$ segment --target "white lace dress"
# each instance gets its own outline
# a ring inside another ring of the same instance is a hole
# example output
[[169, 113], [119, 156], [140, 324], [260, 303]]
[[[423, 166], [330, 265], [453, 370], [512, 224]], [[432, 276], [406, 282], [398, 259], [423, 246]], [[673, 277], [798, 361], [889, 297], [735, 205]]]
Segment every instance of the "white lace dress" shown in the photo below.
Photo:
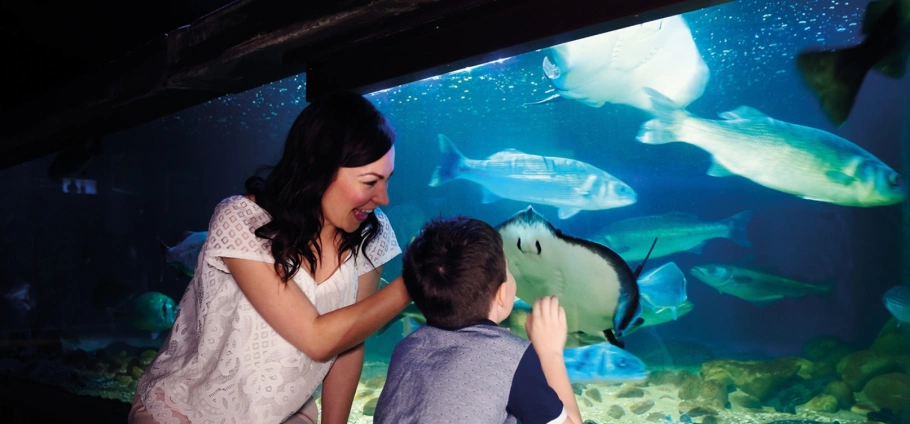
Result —
[[[209, 225], [208, 237], [199, 257], [196, 273], [181, 299], [175, 323], [165, 343], [138, 383], [137, 393], [148, 411], [157, 422], [164, 424], [185, 423], [184, 416], [194, 423], [280, 423], [296, 412], [310, 398], [329, 370], [335, 359], [323, 363], [314, 361], [278, 335], [256, 311], [240, 290], [221, 258], [230, 257], [274, 263], [267, 241], [254, 236], [254, 231], [270, 220], [269, 214], [245, 196], [228, 197], [217, 205]], [[292, 281], [299, 285], [321, 314], [355, 303], [358, 277], [374, 268], [362, 256], [367, 255], [375, 266], [382, 265], [401, 252], [387, 217], [376, 208], [381, 228], [379, 235], [355, 260], [346, 260], [334, 275], [319, 285], [305, 272], [298, 272]]]

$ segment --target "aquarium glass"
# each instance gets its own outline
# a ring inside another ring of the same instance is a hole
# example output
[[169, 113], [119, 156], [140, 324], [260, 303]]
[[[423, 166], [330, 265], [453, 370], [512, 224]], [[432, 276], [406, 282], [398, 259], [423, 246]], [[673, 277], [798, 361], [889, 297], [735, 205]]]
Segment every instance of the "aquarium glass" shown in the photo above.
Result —
[[[910, 324], [898, 325], [910, 315], [907, 179], [910, 166], [910, 78], [899, 78], [881, 61], [902, 54], [880, 37], [906, 37], [907, 29], [888, 33], [887, 18], [866, 18], [867, 10], [896, 11], [888, 1], [731, 2], [465, 68], [365, 95], [386, 115], [397, 133], [395, 173], [389, 184], [390, 205], [383, 207], [403, 250], [428, 219], [460, 215], [480, 219], [500, 229], [520, 300], [502, 324], [523, 337], [528, 305], [542, 294], [558, 294], [569, 318], [567, 361], [585, 347], [606, 365], [623, 359], [641, 369], [595, 373], [572, 366], [575, 396], [585, 422], [808, 423], [910, 422]], [[83, 395], [131, 402], [138, 378], [169, 332], [166, 325], [156, 332], [140, 310], [179, 302], [194, 270], [177, 262], [175, 249], [202, 240], [216, 203], [243, 190], [246, 177], [278, 159], [288, 128], [305, 104], [305, 74], [233, 94], [104, 138], [100, 150], [87, 140], [91, 161], [61, 182], [47, 177], [53, 155], [3, 172], [4, 291], [2, 372]], [[425, 323], [408, 312], [367, 340], [366, 362], [348, 422], [370, 423], [396, 343]], [[874, 67], [852, 86], [859, 88], [846, 119], [831, 112], [844, 102], [832, 100], [825, 110], [812, 87], [850, 89], [848, 63]], [[615, 294], [635, 292], [642, 310], [616, 325], [612, 317], [636, 305], [621, 305]], [[835, 59], [803, 53], [854, 46], [867, 42]], [[401, 275], [400, 255], [383, 267], [384, 281]], [[551, 226], [529, 227], [527, 220], [547, 221]], [[612, 335], [624, 350], [609, 347]]]

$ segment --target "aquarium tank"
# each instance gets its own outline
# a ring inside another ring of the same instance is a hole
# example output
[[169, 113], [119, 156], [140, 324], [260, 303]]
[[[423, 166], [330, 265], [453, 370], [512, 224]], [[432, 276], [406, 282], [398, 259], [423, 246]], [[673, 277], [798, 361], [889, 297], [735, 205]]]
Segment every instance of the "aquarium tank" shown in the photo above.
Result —
[[[906, 181], [910, 166], [910, 78], [906, 76], [907, 1], [784, 1], [738, 1], [687, 12], [460, 69], [364, 95], [388, 117], [397, 134], [396, 165], [386, 212], [402, 249], [433, 217], [462, 215], [480, 219], [498, 228], [519, 290], [513, 313], [502, 325], [523, 336], [529, 306], [539, 295], [559, 294], [570, 328], [565, 356], [584, 422], [799, 423], [910, 423], [910, 248]], [[227, 95], [122, 132], [86, 141], [65, 154], [53, 155], [3, 171], [0, 222], [3, 238], [0, 377], [59, 389], [82, 398], [132, 402], [137, 380], [168, 336], [181, 296], [190, 281], [216, 203], [243, 190], [246, 177], [277, 160], [292, 121], [307, 104], [305, 73], [234, 95]], [[370, 423], [395, 344], [424, 323], [416, 313], [404, 313], [367, 340], [366, 362], [348, 422]], [[629, 276], [641, 310], [625, 322], [613, 325], [617, 309], [615, 272]], [[401, 255], [384, 266], [383, 278], [389, 282], [401, 273]], [[869, 71], [858, 76], [850, 64], [865, 64]]]

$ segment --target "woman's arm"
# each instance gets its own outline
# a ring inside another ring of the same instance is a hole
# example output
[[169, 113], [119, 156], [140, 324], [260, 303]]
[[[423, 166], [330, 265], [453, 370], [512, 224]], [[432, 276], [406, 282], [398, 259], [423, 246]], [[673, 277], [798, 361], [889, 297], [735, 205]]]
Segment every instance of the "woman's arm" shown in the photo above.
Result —
[[411, 301], [401, 278], [397, 278], [373, 295], [352, 305], [321, 315], [296, 283], [284, 284], [278, 276], [272, 263], [225, 257], [224, 262], [242, 291], [256, 310], [275, 331], [291, 344], [315, 360], [324, 362], [362, 342], [405, 308]]
[[[365, 347], [364, 343], [360, 343], [352, 349], [345, 352], [338, 356], [323, 383], [322, 396], [322, 424], [344, 424], [348, 422], [352, 403], [361, 376], [364, 359]], [[361, 276], [358, 285], [357, 302], [362, 301], [377, 291], [379, 281], [382, 270], [382, 266]]]

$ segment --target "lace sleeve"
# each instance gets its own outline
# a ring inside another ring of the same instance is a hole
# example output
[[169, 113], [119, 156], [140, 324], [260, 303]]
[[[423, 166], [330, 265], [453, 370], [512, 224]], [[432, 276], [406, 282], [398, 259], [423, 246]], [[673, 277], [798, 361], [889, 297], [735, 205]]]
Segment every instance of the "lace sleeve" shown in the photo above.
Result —
[[213, 267], [224, 272], [229, 272], [224, 264], [222, 258], [227, 257], [274, 263], [269, 246], [269, 240], [259, 238], [254, 234], [255, 230], [269, 221], [269, 215], [250, 200], [243, 196], [234, 196], [219, 203], [216, 207], [209, 225], [209, 231], [203, 252], [204, 260]]
[[[402, 252], [387, 216], [378, 207], [374, 212], [378, 219], [380, 227], [380, 231], [370, 244], [362, 247], [360, 254], [356, 260], [357, 273], [358, 277], [384, 264]], [[369, 261], [365, 260], [369, 257]]]

